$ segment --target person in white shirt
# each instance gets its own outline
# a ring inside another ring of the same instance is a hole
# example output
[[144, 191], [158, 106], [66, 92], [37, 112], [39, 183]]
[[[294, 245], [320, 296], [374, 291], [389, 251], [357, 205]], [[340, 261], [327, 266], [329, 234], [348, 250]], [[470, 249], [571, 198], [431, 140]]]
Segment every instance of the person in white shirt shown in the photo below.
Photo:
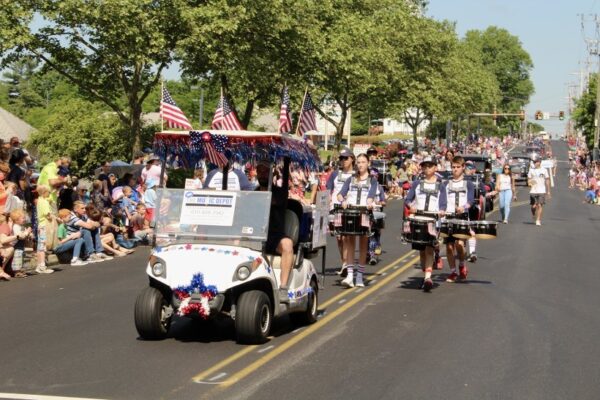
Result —
[[536, 225], [540, 227], [543, 209], [544, 203], [545, 205], [546, 195], [551, 200], [550, 185], [550, 178], [547, 169], [541, 167], [541, 159], [537, 157], [534, 161], [534, 167], [529, 169], [528, 178], [528, 184], [530, 187], [530, 202], [532, 215]]
[[512, 176], [510, 164], [504, 164], [502, 173], [497, 175], [497, 187], [499, 194], [499, 206], [501, 217], [503, 223], [507, 224], [510, 212], [511, 200], [516, 199], [515, 181]]

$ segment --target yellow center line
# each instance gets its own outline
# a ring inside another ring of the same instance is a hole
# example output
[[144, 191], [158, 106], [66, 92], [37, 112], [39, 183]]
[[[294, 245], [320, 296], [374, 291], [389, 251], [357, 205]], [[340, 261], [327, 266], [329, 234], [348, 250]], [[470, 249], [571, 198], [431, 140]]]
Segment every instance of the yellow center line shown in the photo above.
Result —
[[[374, 276], [366, 279], [368, 282], [374, 279], [382, 273], [389, 269], [393, 267], [398, 263], [409, 257], [416, 252], [412, 250], [406, 254], [395, 260], [389, 264], [374, 273]], [[327, 307], [341, 298], [353, 292], [356, 288], [348, 290], [345, 290], [340, 293], [327, 301], [323, 303], [319, 304], [319, 310]]]
[[230, 386], [257, 370], [271, 360], [286, 351], [293, 346], [310, 335], [322, 328], [337, 317], [364, 299], [378, 289], [383, 287], [414, 264], [419, 261], [419, 255], [409, 261], [401, 268], [384, 278], [368, 290], [361, 293], [348, 302], [343, 305], [321, 319], [315, 324], [311, 325], [270, 352], [231, 376], [228, 380], [219, 385], [220, 388], [226, 388]]
[[[260, 345], [250, 345], [222, 360], [213, 366], [194, 376], [192, 380], [197, 382], [202, 381], [214, 373], [219, 371], [228, 365], [234, 362], [252, 351]], [[376, 276], [391, 268], [416, 252], [412, 250], [405, 254], [379, 270], [375, 272]], [[324, 308], [328, 306], [343, 297], [348, 295], [354, 291], [352, 290], [345, 290], [326, 302], [319, 305], [319, 308]], [[368, 281], [369, 281], [375, 278], [369, 278]]]

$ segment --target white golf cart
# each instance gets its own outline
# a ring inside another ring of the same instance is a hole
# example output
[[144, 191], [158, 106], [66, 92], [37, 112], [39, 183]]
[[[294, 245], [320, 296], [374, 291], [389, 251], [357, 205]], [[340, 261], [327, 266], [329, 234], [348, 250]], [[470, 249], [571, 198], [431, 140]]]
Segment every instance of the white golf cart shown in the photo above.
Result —
[[[303, 238], [301, 222], [305, 218], [302, 205], [290, 199], [285, 214], [286, 235], [294, 242], [295, 255], [293, 268], [288, 281], [288, 302], [279, 302], [281, 256], [265, 253], [272, 193], [268, 191], [226, 191], [163, 188], [158, 190], [161, 207], [155, 218], [155, 245], [146, 268], [150, 284], [138, 295], [135, 306], [135, 325], [141, 338], [153, 340], [166, 338], [173, 316], [206, 319], [219, 315], [231, 317], [235, 322], [237, 341], [243, 343], [261, 343], [267, 341], [273, 318], [287, 313], [294, 322], [309, 324], [317, 321], [318, 287], [317, 273], [311, 261], [305, 257], [316, 253], [312, 245], [312, 236]], [[272, 155], [268, 150], [273, 147], [288, 160], [287, 154], [278, 151], [289, 143], [281, 143], [282, 137], [263, 133], [209, 131], [220, 137], [225, 136], [228, 144], [251, 142], [254, 149]], [[301, 141], [283, 136], [284, 142], [294, 140], [293, 146], [305, 146]], [[227, 146], [226, 154], [239, 149]], [[257, 139], [262, 142], [263, 149], [257, 149]], [[166, 134], [180, 136], [184, 134], [175, 132]], [[305, 149], [304, 155], [313, 153], [310, 149]], [[222, 187], [227, 187], [226, 178]]]

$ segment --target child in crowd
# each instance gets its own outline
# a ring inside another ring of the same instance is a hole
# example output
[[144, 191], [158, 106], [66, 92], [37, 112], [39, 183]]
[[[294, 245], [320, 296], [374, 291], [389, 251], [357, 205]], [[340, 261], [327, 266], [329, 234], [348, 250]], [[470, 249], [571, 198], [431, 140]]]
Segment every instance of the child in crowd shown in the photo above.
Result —
[[106, 207], [110, 207], [111, 201], [110, 196], [106, 195], [103, 190], [103, 182], [99, 180], [95, 180], [92, 185], [92, 189], [90, 195], [90, 203], [103, 212]]
[[98, 222], [88, 218], [86, 214], [86, 206], [81, 202], [75, 202], [71, 216], [71, 217], [66, 224], [67, 231], [70, 233], [81, 231], [82, 238], [84, 239], [84, 244], [86, 253], [89, 254], [88, 262], [99, 262], [112, 259], [112, 258], [104, 253], [99, 230], [101, 225], [98, 217]]
[[4, 209], [5, 214], [10, 214], [13, 210], [23, 209], [24, 203], [17, 195], [17, 185], [13, 182], [6, 182], [4, 184], [7, 195], [5, 206], [5, 211]]
[[36, 206], [38, 222], [38, 232], [37, 255], [37, 266], [35, 271], [40, 274], [49, 274], [54, 272], [54, 270], [46, 266], [46, 245], [48, 229], [48, 225], [53, 222], [54, 218], [52, 211], [52, 206], [50, 202], [50, 188], [45, 185], [38, 185], [37, 188], [38, 197]]
[[145, 217], [149, 222], [153, 221], [156, 207], [157, 203], [157, 194], [154, 188], [157, 184], [157, 181], [153, 179], [149, 179], [144, 183], [145, 189], [143, 199], [143, 203], [145, 204], [146, 212]]
[[123, 229], [118, 226], [113, 224], [111, 217], [107, 216], [103, 216], [101, 220], [102, 221], [101, 234], [101, 238], [104, 249], [114, 254], [115, 256], [120, 257], [133, 253], [135, 250], [127, 248], [120, 246], [116, 239], [118, 235], [123, 233]]
[[153, 231], [150, 227], [150, 222], [147, 216], [147, 210], [144, 204], [138, 204], [136, 208], [136, 213], [132, 218], [131, 222], [133, 229], [135, 239], [142, 242], [149, 243], [152, 238]]
[[24, 259], [25, 240], [29, 238], [33, 238], [31, 227], [25, 227], [24, 225], [26, 221], [26, 214], [22, 208], [13, 210], [10, 214], [10, 218], [13, 222], [12, 233], [17, 237], [17, 241], [14, 246], [15, 251], [12, 266], [16, 277], [23, 277], [27, 276], [25, 272], [21, 271]]
[[123, 189], [123, 196], [121, 200], [121, 207], [126, 217], [125, 225], [129, 227], [129, 222], [135, 213], [135, 209], [137, 204], [132, 198], [133, 192], [132, 188], [126, 185]]
[[81, 260], [81, 252], [84, 244], [84, 240], [82, 237], [81, 231], [75, 231], [69, 232], [66, 225], [71, 218], [71, 211], [67, 209], [60, 209], [58, 212], [58, 217], [61, 222], [58, 228], [58, 237], [59, 241], [53, 252], [58, 256], [62, 253], [72, 251], [72, 256], [70, 264], [72, 266], [82, 266], [88, 264], [88, 261]]

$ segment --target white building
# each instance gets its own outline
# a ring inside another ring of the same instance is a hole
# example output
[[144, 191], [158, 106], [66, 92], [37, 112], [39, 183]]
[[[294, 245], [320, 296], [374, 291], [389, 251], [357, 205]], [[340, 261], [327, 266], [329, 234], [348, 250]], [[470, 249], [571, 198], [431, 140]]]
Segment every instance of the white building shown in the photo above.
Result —
[[[412, 128], [404, 119], [400, 121], [392, 118], [384, 118], [383, 119], [373, 120], [371, 124], [374, 126], [381, 126], [383, 130], [382, 129], [382, 134], [412, 134], [413, 132]], [[417, 128], [417, 134], [422, 135], [426, 130], [430, 124], [429, 120], [422, 120]], [[409, 109], [409, 114], [412, 116], [416, 115], [416, 109]]]

